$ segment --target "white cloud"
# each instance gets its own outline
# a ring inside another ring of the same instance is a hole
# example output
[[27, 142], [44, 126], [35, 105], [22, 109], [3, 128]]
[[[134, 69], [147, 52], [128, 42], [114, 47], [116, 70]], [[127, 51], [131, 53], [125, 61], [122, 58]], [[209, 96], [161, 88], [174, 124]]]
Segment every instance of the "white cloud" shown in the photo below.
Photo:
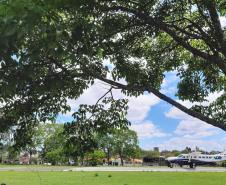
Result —
[[179, 77], [177, 75], [178, 72], [175, 70], [176, 71], [167, 72], [165, 75], [165, 77], [162, 84], [162, 87], [167, 87], [175, 83], [175, 81], [178, 81]]
[[[191, 117], [175, 107], [172, 107], [169, 111], [165, 113], [165, 116], [169, 118], [178, 119], [189, 119], [193, 118]], [[182, 104], [186, 107], [190, 108], [191, 107], [191, 103], [187, 101], [183, 101], [185, 102], [178, 100], [179, 101], [177, 102]]]
[[[220, 133], [221, 131], [220, 129], [206, 123], [190, 116], [186, 114], [178, 109], [174, 107], [172, 107], [169, 111], [165, 113], [165, 116], [169, 118], [180, 120], [178, 125], [174, 132], [175, 136], [161, 145], [162, 149], [169, 149], [167, 150], [176, 149], [180, 150], [188, 146], [194, 149], [197, 146], [203, 149], [204, 150], [223, 150], [223, 147], [222, 142], [218, 142], [214, 137], [216, 135]], [[203, 102], [203, 105], [207, 105], [212, 102], [223, 93], [214, 93], [209, 95], [206, 102]], [[179, 101], [181, 100], [177, 101], [182, 104], [189, 109], [192, 105], [196, 104], [188, 101]], [[205, 138], [211, 136], [212, 136], [211, 140], [205, 140]]]
[[103, 66], [109, 67], [107, 68], [111, 70], [114, 68], [114, 63], [113, 65], [110, 61], [110, 59], [104, 59], [103, 62]]
[[206, 150], [204, 151], [219, 150], [221, 151], [225, 149], [224, 148], [219, 142], [212, 140], [208, 140], [208, 141], [200, 139], [180, 137], [174, 137], [172, 138], [160, 145], [160, 149], [163, 150], [167, 149], [168, 150], [175, 150], [173, 149], [182, 150], [186, 148], [184, 147], [190, 147], [194, 150], [197, 145], [200, 149]]
[[[159, 99], [153, 95], [148, 93], [144, 93], [144, 94], [137, 97], [129, 97], [121, 93], [121, 90], [113, 90], [113, 94], [114, 98], [127, 98], [129, 101], [128, 105], [129, 107], [128, 113], [127, 117], [132, 124], [131, 129], [137, 132], [139, 138], [165, 137], [167, 134], [163, 132], [152, 123], [153, 122], [148, 121], [144, 121], [146, 118], [152, 106], [157, 105], [160, 101], [160, 99]], [[78, 108], [80, 104], [87, 104], [92, 105], [96, 103], [99, 98], [105, 94], [110, 87], [104, 83], [100, 81], [95, 81], [95, 84], [88, 89], [76, 100], [68, 100], [68, 104], [70, 105], [72, 110], [65, 115], [69, 117], [78, 109]], [[123, 82], [121, 81], [121, 83], [125, 83]]]
[[68, 100], [68, 104], [71, 108], [71, 111], [66, 113], [66, 116], [71, 116], [78, 108], [80, 104], [86, 104], [91, 105], [95, 104], [100, 97], [105, 93], [106, 93], [109, 88], [109, 87], [105, 85], [99, 81], [96, 81], [94, 85], [86, 90], [85, 91], [78, 99], [74, 100], [70, 99]]
[[217, 129], [214, 127], [210, 125], [196, 119], [192, 119], [190, 120], [182, 120], [178, 125], [175, 131], [173, 132], [177, 135], [182, 136], [186, 138], [203, 138], [208, 136], [212, 136], [216, 134], [217, 134]]
[[226, 17], [222, 16], [221, 15], [220, 20], [222, 27], [226, 27]]
[[177, 88], [175, 84], [176, 84], [179, 79], [179, 77], [177, 75], [177, 71], [170, 71], [172, 72], [167, 72], [165, 75], [165, 77], [161, 86], [161, 92], [167, 94], [175, 94], [177, 90]]
[[[188, 138], [200, 138], [210, 136], [217, 134], [217, 128], [206, 123], [190, 116], [185, 113], [174, 107], [169, 110], [169, 111], [165, 113], [165, 116], [169, 118], [180, 120], [180, 121], [174, 133], [178, 135], [182, 135]], [[187, 101], [183, 102], [181, 101], [177, 101], [183, 104], [185, 106], [189, 108], [190, 108], [192, 104], [191, 103]]]
[[[172, 107], [169, 111], [165, 113], [165, 116], [169, 118], [178, 119], [193, 120], [195, 119], [191, 117], [175, 107]], [[201, 104], [205, 106], [213, 102], [218, 97], [221, 95], [222, 95], [223, 92], [218, 92], [214, 93], [211, 93], [206, 99], [208, 100], [204, 102]], [[197, 105], [199, 103], [192, 103], [188, 101], [184, 101], [178, 100], [178, 102], [188, 108], [191, 108], [193, 105]]]
[[152, 106], [153, 106], [159, 103], [160, 100], [156, 97], [153, 95], [149, 94], [145, 94], [137, 97], [127, 97], [129, 100], [129, 104], [128, 118], [130, 121], [135, 123], [143, 121], [147, 116]]
[[[150, 111], [151, 107], [159, 103], [160, 101], [158, 98], [151, 94], [146, 94], [146, 93], [137, 97], [129, 97], [121, 93], [121, 90], [113, 90], [113, 94], [114, 98], [126, 98], [129, 100], [128, 107], [129, 105], [128, 115], [128, 119], [133, 123], [139, 123], [144, 120], [147, 116], [149, 111]], [[78, 108], [80, 104], [85, 104], [92, 105], [96, 103], [98, 99], [102, 96], [108, 91], [110, 87], [106, 84], [102, 82], [97, 80], [93, 86], [92, 86], [88, 89], [76, 100], [68, 100], [68, 104], [70, 105], [72, 110], [65, 115], [70, 116], [71, 116], [73, 112], [75, 112]]]
[[146, 121], [143, 123], [139, 124], [135, 124], [131, 126], [131, 129], [137, 132], [138, 137], [142, 139], [143, 138], [147, 138], [160, 137], [164, 137], [169, 136], [169, 135], [163, 132], [158, 128], [151, 122], [150, 121]]

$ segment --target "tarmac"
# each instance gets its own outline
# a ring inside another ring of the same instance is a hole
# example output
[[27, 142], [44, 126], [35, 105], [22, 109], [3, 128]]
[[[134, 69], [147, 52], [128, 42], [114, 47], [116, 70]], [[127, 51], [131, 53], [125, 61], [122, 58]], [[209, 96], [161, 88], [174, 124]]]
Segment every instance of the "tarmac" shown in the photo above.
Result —
[[70, 169], [70, 171], [97, 171], [101, 172], [102, 171], [107, 171], [124, 172], [226, 172], [226, 168], [220, 167], [197, 167], [193, 169], [184, 167], [183, 168], [177, 167], [173, 168], [165, 167], [80, 167], [76, 168]]
[[226, 172], [226, 168], [220, 167], [197, 167], [194, 169], [192, 169], [188, 167], [182, 167], [184, 168], [177, 167], [173, 168], [163, 167], [144, 166], [140, 167], [107, 167], [109, 166], [101, 167], [83, 167], [63, 166], [36, 166], [24, 166], [20, 165], [22, 166], [6, 166], [0, 167], [0, 171], [31, 171], [35, 172], [54, 171], [66, 171], [64, 172], [70, 171], [79, 172], [83, 171], [90, 172], [105, 172], [103, 171], [112, 172], [161, 172]]

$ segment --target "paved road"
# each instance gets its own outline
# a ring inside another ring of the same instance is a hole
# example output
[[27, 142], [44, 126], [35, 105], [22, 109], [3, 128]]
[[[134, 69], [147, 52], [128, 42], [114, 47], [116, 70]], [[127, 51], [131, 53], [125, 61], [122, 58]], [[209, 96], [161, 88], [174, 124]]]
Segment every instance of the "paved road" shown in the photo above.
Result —
[[54, 166], [49, 166], [45, 167], [41, 166], [36, 166], [38, 167], [33, 166], [29, 167], [30, 166], [9, 166], [1, 167], [0, 165], [0, 171], [35, 171], [33, 172], [42, 171], [116, 171], [120, 172], [125, 171], [141, 172], [145, 171], [150, 172], [226, 172], [226, 168], [210, 167], [198, 167], [195, 169], [186, 168], [182, 168], [176, 167], [177, 168], [159, 167], [80, 167]]
[[33, 172], [37, 171], [41, 171], [39, 172], [44, 171], [71, 171], [69, 170], [75, 167], [61, 166], [36, 166], [38, 167], [34, 166], [30, 166], [26, 165], [27, 166], [20, 165], [22, 166], [7, 166], [1, 167], [0, 165], [0, 171], [35, 171]]
[[226, 172], [226, 168], [210, 167], [198, 167], [194, 169], [187, 168], [183, 168], [175, 167], [177, 168], [159, 167], [81, 167], [79, 168], [75, 168], [71, 170], [74, 171], [120, 171], [135, 171], [140, 172], [138, 171], [157, 172]]

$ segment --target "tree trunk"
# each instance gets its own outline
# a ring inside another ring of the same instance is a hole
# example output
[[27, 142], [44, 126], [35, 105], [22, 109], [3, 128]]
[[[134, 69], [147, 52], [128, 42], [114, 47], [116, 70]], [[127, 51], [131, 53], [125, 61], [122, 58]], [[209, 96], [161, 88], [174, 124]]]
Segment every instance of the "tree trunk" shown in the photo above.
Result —
[[29, 164], [31, 164], [32, 160], [32, 150], [29, 150]]
[[108, 167], [110, 164], [110, 152], [108, 148], [107, 150], [107, 159]]
[[81, 156], [81, 166], [84, 166], [84, 156]]
[[122, 154], [119, 154], [121, 162], [121, 165], [124, 166], [124, 162], [123, 159]]

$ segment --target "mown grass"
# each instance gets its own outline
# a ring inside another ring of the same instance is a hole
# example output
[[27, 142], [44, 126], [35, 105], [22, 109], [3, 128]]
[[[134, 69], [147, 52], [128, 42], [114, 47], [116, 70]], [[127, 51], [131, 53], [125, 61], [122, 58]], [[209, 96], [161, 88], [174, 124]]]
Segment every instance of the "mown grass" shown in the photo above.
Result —
[[226, 185], [226, 173], [202, 173], [194, 172], [196, 173], [170, 172], [0, 172], [0, 184], [4, 183], [7, 185]]

